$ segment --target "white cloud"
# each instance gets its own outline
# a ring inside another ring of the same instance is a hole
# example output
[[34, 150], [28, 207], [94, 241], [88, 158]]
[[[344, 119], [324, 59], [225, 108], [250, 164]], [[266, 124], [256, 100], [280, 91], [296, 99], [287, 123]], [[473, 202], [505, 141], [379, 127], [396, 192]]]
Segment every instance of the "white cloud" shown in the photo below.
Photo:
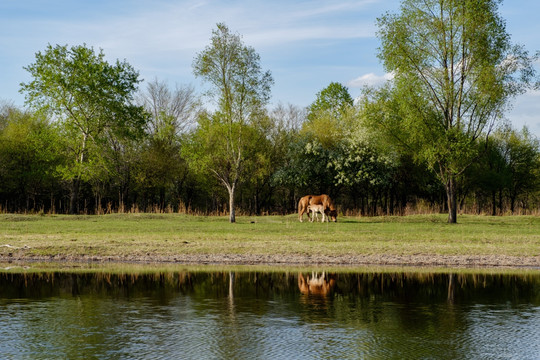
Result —
[[[120, 15], [106, 20], [99, 25], [100, 29], [94, 28], [99, 41], [112, 48], [123, 48], [122, 52], [131, 53], [146, 51], [162, 51], [167, 48], [174, 51], [201, 49], [206, 46], [216, 23], [225, 22], [232, 31], [241, 33], [247, 44], [258, 49], [262, 46], [279, 46], [288, 43], [322, 39], [347, 39], [371, 37], [375, 34], [374, 23], [350, 22], [340, 23], [331, 16], [326, 18], [322, 15], [334, 12], [336, 16], [348, 11], [358, 11], [359, 4], [347, 3], [340, 6], [329, 6], [323, 3], [310, 4], [310, 9], [301, 8], [294, 2], [289, 3], [257, 2], [246, 4], [242, 2], [223, 5], [217, 2], [201, 3], [189, 8], [181, 2], [173, 5], [161, 5], [152, 9], [140, 9], [134, 13]], [[92, 23], [81, 24], [81, 29], [93, 29]]]
[[348, 86], [352, 88], [360, 88], [366, 86], [375, 86], [373, 87], [384, 85], [388, 81], [394, 78], [394, 73], [387, 73], [381, 76], [377, 75], [373, 73], [369, 73], [359, 77], [348, 82]]
[[257, 1], [246, 3], [242, 1], [229, 3], [210, 1], [168, 3], [162, 1], [142, 3], [129, 9], [112, 11], [102, 14], [94, 13], [86, 17], [64, 15], [39, 19], [23, 18], [13, 19], [0, 37], [0, 43], [7, 43], [16, 36], [27, 43], [32, 39], [33, 52], [40, 50], [45, 43], [75, 45], [83, 42], [90, 46], [101, 47], [111, 57], [153, 56], [190, 53], [190, 57], [206, 46], [216, 23], [225, 22], [232, 31], [241, 33], [247, 44], [258, 49], [265, 46], [278, 47], [292, 43], [316, 40], [337, 40], [373, 37], [375, 33], [374, 21], [339, 21], [343, 14], [352, 14], [371, 4], [374, 0], [365, 0], [338, 4], [330, 4], [325, 1], [312, 1], [306, 9], [306, 3]]
[[[146, 80], [155, 77], [168, 79], [173, 82], [186, 83], [194, 81], [191, 67], [194, 56], [207, 46], [216, 23], [223, 22], [234, 32], [241, 34], [246, 44], [255, 48], [275, 76], [276, 84], [273, 93], [277, 98], [292, 102], [305, 102], [304, 97], [317, 92], [322, 83], [350, 77], [343, 68], [352, 68], [346, 54], [367, 64], [367, 54], [374, 51], [361, 49], [370, 42], [363, 39], [375, 37], [375, 17], [389, 5], [381, 0], [347, 0], [336, 2], [326, 0], [300, 1], [235, 0], [224, 2], [215, 0], [177, 1], [162, 0], [110, 1], [81, 3], [64, 0], [52, 0], [46, 4], [38, 0], [0, 4], [0, 40], [5, 56], [0, 56], [0, 64], [10, 78], [2, 78], [3, 87], [0, 91], [0, 98], [20, 97], [16, 100], [22, 103], [17, 84], [28, 77], [22, 67], [34, 61], [35, 52], [43, 50], [47, 44], [76, 45], [84, 43], [97, 49], [102, 48], [108, 60], [125, 59], [137, 69]], [[279, 85], [287, 90], [283, 96], [278, 93]], [[314, 71], [318, 72], [318, 81], [313, 80]], [[289, 91], [289, 86], [295, 86], [295, 91]]]

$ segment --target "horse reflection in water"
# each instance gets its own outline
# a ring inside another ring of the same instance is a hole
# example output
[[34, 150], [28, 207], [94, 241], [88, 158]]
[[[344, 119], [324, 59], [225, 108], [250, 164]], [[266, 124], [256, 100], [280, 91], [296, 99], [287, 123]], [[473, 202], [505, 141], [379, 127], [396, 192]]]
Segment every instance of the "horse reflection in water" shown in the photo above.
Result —
[[311, 295], [326, 296], [330, 294], [334, 291], [336, 284], [335, 274], [327, 274], [323, 271], [321, 275], [315, 272], [312, 272], [311, 278], [308, 274], [305, 278], [302, 273], [298, 273], [298, 286], [301, 293], [305, 295]]

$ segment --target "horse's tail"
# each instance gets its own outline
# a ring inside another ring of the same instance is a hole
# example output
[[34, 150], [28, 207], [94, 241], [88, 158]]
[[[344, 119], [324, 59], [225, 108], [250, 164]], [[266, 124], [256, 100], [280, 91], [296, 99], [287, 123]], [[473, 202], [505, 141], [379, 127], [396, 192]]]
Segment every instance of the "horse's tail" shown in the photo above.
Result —
[[313, 196], [305, 196], [299, 199], [298, 208], [299, 219], [302, 223], [302, 218], [304, 213], [305, 213], [312, 197]]

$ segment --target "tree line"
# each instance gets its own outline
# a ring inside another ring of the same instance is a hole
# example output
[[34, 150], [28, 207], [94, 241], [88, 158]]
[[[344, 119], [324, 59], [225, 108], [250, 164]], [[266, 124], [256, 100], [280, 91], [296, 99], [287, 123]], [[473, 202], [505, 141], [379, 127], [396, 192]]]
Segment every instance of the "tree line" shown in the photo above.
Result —
[[309, 193], [326, 193], [334, 197], [341, 213], [369, 215], [410, 213], [420, 211], [449, 212], [449, 222], [456, 222], [458, 211], [493, 214], [537, 212], [540, 204], [540, 143], [526, 128], [517, 131], [502, 121], [512, 98], [536, 86], [535, 57], [510, 41], [497, 10], [497, 1], [429, 1], [403, 0], [400, 14], [384, 14], [378, 21], [381, 44], [378, 55], [394, 78], [381, 88], [366, 88], [355, 102], [344, 85], [333, 82], [319, 92], [310, 106], [303, 108], [290, 104], [268, 105], [273, 78], [270, 72], [261, 68], [259, 54], [224, 24], [216, 24], [208, 46], [194, 57], [193, 74], [208, 84], [210, 90], [201, 96], [192, 86], [178, 85], [173, 88], [158, 78], [143, 84], [138, 72], [126, 61], [106, 62], [103, 52], [87, 46], [50, 45], [36, 56], [35, 62], [24, 68], [31, 74], [31, 81], [20, 85], [28, 106], [22, 110], [5, 101], [0, 110], [0, 209], [5, 212], [97, 213], [139, 211], [227, 214], [234, 223], [237, 209], [246, 214], [286, 214], [294, 211], [299, 197]]

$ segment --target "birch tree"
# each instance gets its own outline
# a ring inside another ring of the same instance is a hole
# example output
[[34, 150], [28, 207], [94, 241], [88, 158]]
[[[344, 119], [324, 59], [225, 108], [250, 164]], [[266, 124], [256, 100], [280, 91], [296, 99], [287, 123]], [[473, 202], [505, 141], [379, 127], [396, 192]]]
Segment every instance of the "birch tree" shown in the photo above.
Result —
[[210, 117], [201, 123], [196, 131], [199, 142], [196, 147], [197, 163], [206, 165], [209, 170], [228, 191], [229, 199], [230, 222], [235, 222], [235, 193], [240, 180], [247, 168], [246, 163], [249, 159], [250, 140], [254, 139], [250, 126], [254, 118], [263, 114], [264, 108], [270, 97], [270, 90], [273, 80], [269, 71], [263, 71], [260, 64], [260, 57], [253, 48], [244, 44], [240, 35], [231, 32], [225, 24], [220, 23], [212, 33], [209, 45], [195, 57], [193, 64], [194, 74], [210, 84], [209, 97], [215, 101], [217, 109]]

